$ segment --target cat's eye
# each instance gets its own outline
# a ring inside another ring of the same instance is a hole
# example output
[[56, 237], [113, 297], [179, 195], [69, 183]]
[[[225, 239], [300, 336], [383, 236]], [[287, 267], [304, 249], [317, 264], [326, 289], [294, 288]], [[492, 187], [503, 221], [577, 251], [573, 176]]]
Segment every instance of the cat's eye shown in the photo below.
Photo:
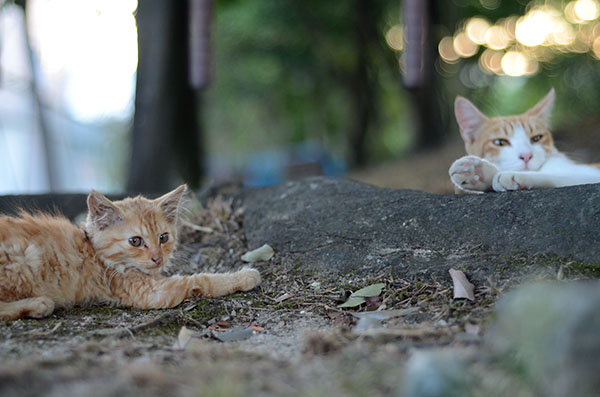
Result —
[[129, 243], [134, 247], [138, 247], [142, 245], [143, 241], [143, 239], [142, 238], [138, 236], [135, 236], [128, 239]]
[[494, 145], [499, 146], [506, 146], [510, 144], [508, 140], [500, 138], [501, 139], [496, 139], [493, 141]]
[[532, 137], [530, 141], [533, 143], [539, 142], [543, 137], [542, 135], [537, 135], [533, 137]]
[[160, 244], [164, 244], [168, 242], [169, 238], [169, 234], [168, 233], [164, 233], [159, 236]]

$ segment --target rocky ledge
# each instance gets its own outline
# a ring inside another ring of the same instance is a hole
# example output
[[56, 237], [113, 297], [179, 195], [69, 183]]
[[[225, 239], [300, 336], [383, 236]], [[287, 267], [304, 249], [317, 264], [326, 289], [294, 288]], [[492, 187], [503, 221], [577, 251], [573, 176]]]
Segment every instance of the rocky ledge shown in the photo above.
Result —
[[271, 187], [241, 190], [237, 194], [245, 209], [244, 226], [249, 247], [253, 248], [268, 243], [287, 260], [322, 270], [379, 274], [384, 269], [403, 276], [417, 274], [446, 274], [450, 267], [463, 267], [476, 279], [485, 279], [490, 272], [501, 267], [512, 268], [511, 262], [543, 257], [545, 261], [584, 264], [596, 269], [600, 259], [600, 185], [586, 185], [555, 189], [472, 195], [436, 195], [417, 191], [385, 189], [349, 180], [316, 177]]

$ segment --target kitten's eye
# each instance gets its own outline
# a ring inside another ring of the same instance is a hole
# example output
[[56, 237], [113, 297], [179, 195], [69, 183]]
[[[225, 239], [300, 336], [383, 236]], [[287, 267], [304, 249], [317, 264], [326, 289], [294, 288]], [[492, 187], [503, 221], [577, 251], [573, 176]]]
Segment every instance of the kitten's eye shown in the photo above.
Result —
[[129, 242], [132, 246], [137, 247], [141, 246], [143, 242], [143, 240], [142, 238], [138, 236], [136, 236], [129, 238]]
[[497, 146], [505, 146], [510, 145], [510, 142], [508, 140], [504, 139], [496, 139], [492, 142]]
[[544, 137], [541, 135], [537, 135], [533, 137], [532, 137], [530, 141], [533, 143], [535, 143], [541, 140]]
[[168, 233], [164, 233], [159, 236], [160, 241], [160, 244], [164, 244], [168, 242], [169, 238], [169, 234]]

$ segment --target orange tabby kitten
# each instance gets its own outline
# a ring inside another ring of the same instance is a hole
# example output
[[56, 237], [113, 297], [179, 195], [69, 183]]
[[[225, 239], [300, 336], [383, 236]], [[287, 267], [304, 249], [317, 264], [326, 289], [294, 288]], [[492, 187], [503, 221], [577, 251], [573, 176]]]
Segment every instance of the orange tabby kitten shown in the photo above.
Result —
[[22, 212], [19, 217], [0, 216], [0, 319], [11, 319], [48, 316], [56, 308], [100, 302], [143, 309], [175, 307], [185, 299], [195, 295], [211, 297], [252, 289], [260, 283], [260, 275], [256, 270], [247, 268], [233, 273], [162, 277], [159, 272], [167, 266], [177, 240], [177, 221], [181, 200], [187, 188], [183, 185], [154, 201], [139, 197], [112, 202], [100, 193], [92, 190], [87, 199], [89, 212], [83, 229], [76, 227], [62, 216], [32, 215]]
[[464, 156], [453, 163], [449, 170], [450, 178], [459, 190], [477, 192], [559, 187], [583, 184], [600, 183], [600, 169], [589, 165], [577, 164], [556, 149], [549, 128], [551, 112], [555, 95], [553, 88], [539, 103], [522, 115], [504, 117], [486, 118], [470, 101], [458, 96], [455, 102], [455, 113], [468, 156]]

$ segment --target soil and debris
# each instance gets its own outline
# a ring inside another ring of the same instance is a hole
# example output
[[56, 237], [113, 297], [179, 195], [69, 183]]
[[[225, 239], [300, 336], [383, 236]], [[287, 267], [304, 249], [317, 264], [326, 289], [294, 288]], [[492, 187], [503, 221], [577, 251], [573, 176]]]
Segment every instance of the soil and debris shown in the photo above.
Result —
[[[462, 351], [467, 358], [477, 354], [483, 343], [483, 336], [492, 319], [495, 303], [508, 290], [521, 281], [509, 278], [492, 278], [474, 286], [473, 299], [455, 299], [452, 277], [403, 279], [386, 273], [368, 276], [307, 270], [299, 263], [285, 263], [276, 253], [270, 260], [251, 263], [261, 272], [263, 282], [256, 290], [216, 299], [192, 299], [173, 309], [142, 311], [124, 308], [94, 307], [58, 310], [48, 318], [0, 322], [0, 395], [108, 396], [113, 395], [206, 395], [215, 396], [270, 395], [397, 395], [402, 388], [405, 366], [414, 352], [434, 347]], [[202, 205], [193, 201], [182, 227], [179, 249], [169, 272], [182, 274], [231, 271], [248, 265], [240, 259], [249, 250], [244, 236], [243, 209], [231, 200], [218, 196]], [[357, 304], [344, 305], [355, 291], [370, 287]], [[566, 278], [562, 270], [536, 275], [546, 279]], [[511, 384], [504, 391], [527, 391], [527, 387]]]

